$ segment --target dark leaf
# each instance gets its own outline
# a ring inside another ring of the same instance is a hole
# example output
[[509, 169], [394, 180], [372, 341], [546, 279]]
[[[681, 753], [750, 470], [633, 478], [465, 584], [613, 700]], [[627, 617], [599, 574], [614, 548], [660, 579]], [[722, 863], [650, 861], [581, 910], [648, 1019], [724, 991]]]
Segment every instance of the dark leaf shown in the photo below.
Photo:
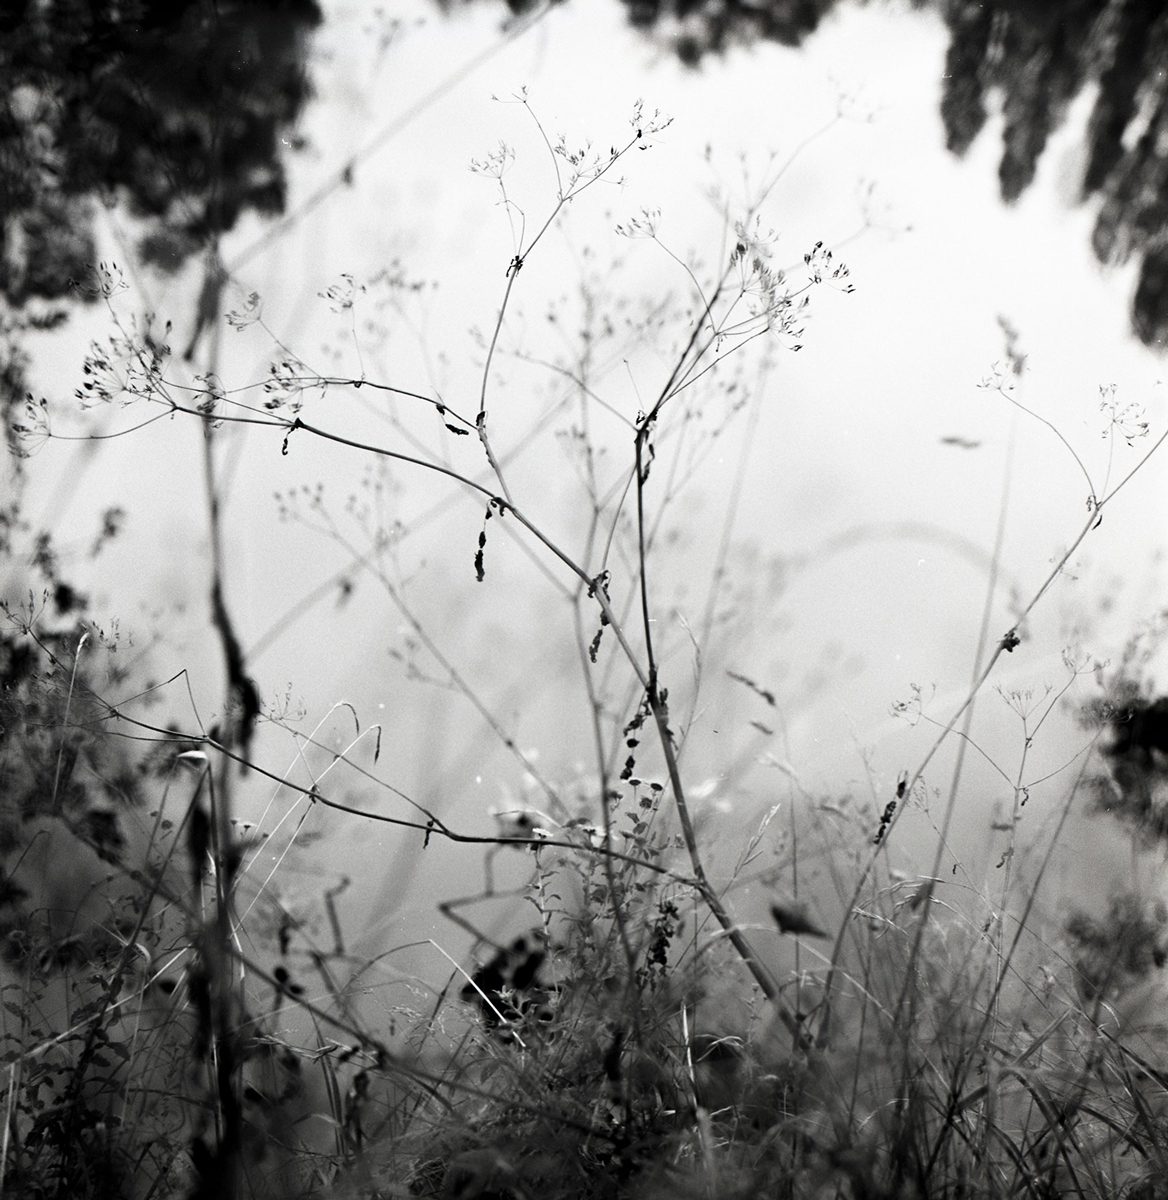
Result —
[[806, 905], [801, 902], [789, 901], [791, 902], [771, 902], [770, 910], [780, 933], [822, 937], [827, 938], [828, 934], [814, 922], [808, 913]]

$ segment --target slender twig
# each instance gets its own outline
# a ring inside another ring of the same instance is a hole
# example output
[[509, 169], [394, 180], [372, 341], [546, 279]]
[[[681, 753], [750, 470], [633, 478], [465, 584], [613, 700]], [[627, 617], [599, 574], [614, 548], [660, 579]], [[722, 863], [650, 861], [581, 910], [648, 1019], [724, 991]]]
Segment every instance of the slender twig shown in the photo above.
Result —
[[644, 542], [645, 530], [644, 490], [646, 481], [644, 449], [651, 427], [650, 416], [639, 423], [635, 440], [635, 485], [639, 547], [641, 608], [648, 669], [646, 696], [654, 721], [667, 770], [680, 826], [699, 894], [726, 935], [765, 997], [772, 1003], [779, 1018], [800, 1044], [805, 1041], [802, 1025], [797, 1016], [781, 998], [777, 984], [770, 972], [759, 959], [707, 878], [680, 771], [666, 697], [659, 688], [657, 666], [653, 644]]

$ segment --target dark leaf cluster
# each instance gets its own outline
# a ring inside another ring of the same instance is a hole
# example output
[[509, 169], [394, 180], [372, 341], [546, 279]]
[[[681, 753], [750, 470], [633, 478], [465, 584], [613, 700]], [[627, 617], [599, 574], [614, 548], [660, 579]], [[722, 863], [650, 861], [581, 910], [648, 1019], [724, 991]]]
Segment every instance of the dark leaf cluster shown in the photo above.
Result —
[[1101, 750], [1109, 770], [1094, 781], [1095, 807], [1126, 823], [1148, 842], [1156, 846], [1168, 838], [1168, 696], [1148, 698], [1131, 682], [1123, 682], [1116, 686], [1109, 698], [1089, 706], [1085, 715], [1087, 724], [1106, 730], [1107, 740]]
[[1092, 999], [1122, 990], [1146, 977], [1165, 963], [1168, 911], [1160, 900], [1150, 905], [1142, 898], [1130, 892], [1113, 897], [1105, 916], [1096, 918], [1080, 913], [1073, 915], [1067, 925], [1067, 933], [1075, 949], [1074, 960], [1080, 992]]
[[[1000, 192], [1006, 202], [1016, 201], [1031, 184], [1051, 134], [1060, 126], [1072, 101], [1087, 88], [1097, 89], [1085, 136], [1081, 199], [1099, 202], [1092, 247], [1102, 263], [1120, 263], [1136, 257], [1140, 266], [1131, 312], [1132, 329], [1145, 345], [1168, 348], [1168, 87], [1168, 6], [1141, 0], [916, 0], [913, 6], [936, 8], [948, 27], [949, 40], [941, 82], [940, 109], [949, 150], [962, 155], [981, 132], [992, 108], [1000, 107], [1004, 117], [999, 174]], [[631, 25], [668, 44], [682, 62], [697, 69], [706, 56], [764, 39], [797, 48], [817, 30], [841, 0], [621, 0]]]
[[310, 92], [303, 65], [306, 34], [322, 19], [316, 0], [236, 0], [228, 5], [201, 0], [11, 0], [0, 8], [0, 292], [14, 309], [34, 298], [53, 300], [65, 295], [94, 259], [93, 204], [123, 201], [146, 223], [144, 258], [163, 269], [174, 270], [210, 238], [231, 228], [244, 211], [279, 212], [286, 198], [279, 136], [294, 122]]
[[1015, 201], [1031, 183], [1050, 136], [1060, 125], [1072, 100], [1089, 86], [1097, 89], [1087, 128], [1080, 197], [1100, 202], [1092, 242], [1097, 257], [1108, 264], [1139, 258], [1140, 268], [1131, 314], [1134, 333], [1147, 345], [1168, 346], [1168, 249], [1163, 241], [1168, 222], [1168, 76], [1162, 68], [1168, 54], [1168, 8], [1138, 0], [1036, 0], [1028, 2], [956, 0], [944, 12], [950, 33], [941, 107], [949, 148], [960, 155], [968, 148], [986, 121], [990, 94], [1000, 96], [1004, 119], [999, 177], [1002, 198]]
[[549, 1022], [554, 1012], [555, 988], [542, 976], [549, 951], [541, 931], [517, 937], [509, 946], [501, 948], [473, 973], [461, 992], [462, 999], [478, 1008], [484, 1027], [504, 1042], [512, 1041], [514, 1026]]
[[26, 396], [28, 357], [21, 345], [25, 332], [62, 322], [66, 300], [98, 298], [81, 285], [97, 256], [94, 228], [95, 205], [124, 203], [140, 222], [140, 251], [144, 261], [170, 273], [249, 211], [275, 215], [284, 209], [286, 186], [281, 144], [310, 94], [304, 64], [307, 35], [322, 19], [315, 0], [5, 0], [0, 6], [0, 333], [0, 409], [7, 427]]

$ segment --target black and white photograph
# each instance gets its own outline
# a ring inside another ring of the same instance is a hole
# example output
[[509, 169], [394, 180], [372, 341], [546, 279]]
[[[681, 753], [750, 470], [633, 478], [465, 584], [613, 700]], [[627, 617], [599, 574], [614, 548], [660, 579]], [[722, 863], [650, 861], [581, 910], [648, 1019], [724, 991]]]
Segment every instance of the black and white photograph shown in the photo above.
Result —
[[1168, 8], [1159, 0], [0, 0], [0, 1198], [52, 1200], [1165, 1200], [1168, 1192]]

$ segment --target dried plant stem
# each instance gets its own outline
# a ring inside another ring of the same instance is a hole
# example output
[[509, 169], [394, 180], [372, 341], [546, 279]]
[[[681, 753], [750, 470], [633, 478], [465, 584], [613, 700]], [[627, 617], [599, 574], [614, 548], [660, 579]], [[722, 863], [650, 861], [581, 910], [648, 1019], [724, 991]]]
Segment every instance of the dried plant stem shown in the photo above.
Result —
[[644, 465], [644, 448], [652, 422], [647, 417], [638, 427], [635, 443], [636, 491], [641, 604], [648, 669], [646, 694], [669, 777], [679, 822], [699, 895], [727, 936], [730, 942], [764, 995], [772, 1004], [784, 1025], [799, 1042], [804, 1040], [801, 1024], [796, 1015], [782, 1000], [774, 978], [755, 953], [707, 877], [680, 772], [673, 732], [670, 727], [667, 701], [659, 687], [658, 670], [653, 643], [648, 590], [645, 536], [644, 488], [646, 480]]

